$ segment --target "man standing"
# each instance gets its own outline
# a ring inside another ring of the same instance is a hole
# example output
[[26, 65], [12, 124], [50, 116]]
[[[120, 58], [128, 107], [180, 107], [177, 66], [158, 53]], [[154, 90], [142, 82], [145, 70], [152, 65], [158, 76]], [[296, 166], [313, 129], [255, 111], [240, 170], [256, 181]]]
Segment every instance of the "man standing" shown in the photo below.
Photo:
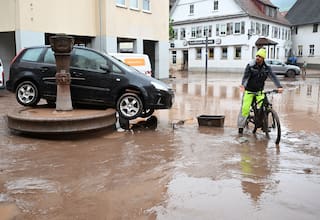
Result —
[[239, 134], [243, 134], [243, 129], [245, 126], [246, 120], [249, 115], [250, 111], [250, 106], [255, 95], [258, 102], [264, 98], [264, 94], [263, 93], [265, 82], [268, 77], [272, 80], [277, 87], [280, 94], [283, 90], [283, 89], [276, 75], [272, 72], [271, 67], [267, 65], [264, 61], [266, 57], [266, 51], [263, 47], [257, 51], [255, 61], [250, 62], [246, 67], [240, 88], [240, 91], [243, 92], [242, 103], [240, 111], [238, 118], [238, 122]]

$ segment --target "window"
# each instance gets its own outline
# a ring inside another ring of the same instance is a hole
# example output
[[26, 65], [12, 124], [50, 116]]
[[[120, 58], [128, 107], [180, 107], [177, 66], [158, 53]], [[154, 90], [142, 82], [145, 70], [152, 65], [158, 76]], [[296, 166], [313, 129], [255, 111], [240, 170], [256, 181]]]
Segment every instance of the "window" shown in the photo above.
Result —
[[232, 23], [227, 23], [227, 35], [229, 35], [233, 34], [233, 23], [231, 22]]
[[314, 34], [316, 32], [318, 32], [318, 24], [313, 24], [313, 30]]
[[194, 14], [194, 5], [192, 3], [189, 8], [189, 14], [192, 15]]
[[218, 0], [214, 0], [213, 5], [213, 10], [216, 11], [219, 9], [219, 1]]
[[209, 36], [207, 37], [212, 37], [212, 25], [208, 25], [210, 26], [204, 26], [204, 33], [203, 31], [204, 37]]
[[191, 29], [191, 38], [195, 38], [196, 36], [196, 29], [197, 28], [193, 27]]
[[235, 50], [235, 59], [241, 59], [241, 47], [236, 47]]
[[130, 0], [130, 8], [138, 9], [138, 0]]
[[34, 62], [38, 61], [40, 55], [43, 48], [31, 48], [33, 49], [28, 49], [23, 55], [21, 59], [24, 61]]
[[201, 48], [196, 48], [196, 59], [201, 59], [202, 56], [200, 55], [202, 55], [201, 52], [202, 51]]
[[198, 26], [196, 30], [196, 36], [197, 38], [201, 38], [202, 36], [202, 27], [200, 26]]
[[173, 39], [177, 40], [178, 38], [178, 30], [177, 29], [173, 29]]
[[184, 40], [186, 35], [185, 28], [181, 28], [180, 31], [180, 40]]
[[219, 36], [220, 35], [219, 28], [219, 24], [216, 24], [216, 36]]
[[309, 45], [309, 56], [314, 56], [314, 45]]
[[175, 64], [176, 64], [176, 51], [172, 51], [172, 63]]
[[[77, 68], [95, 70], [100, 70], [100, 65], [102, 64], [106, 65], [106, 59], [100, 55], [94, 52], [86, 50], [80, 49], [73, 49], [75, 50], [74, 55], [72, 58], [70, 65]], [[115, 68], [114, 70], [119, 71], [115, 65], [116, 70]], [[113, 69], [115, 67], [110, 67]]]
[[226, 24], [221, 24], [220, 27], [220, 34], [221, 36], [225, 36], [226, 34]]
[[269, 25], [263, 24], [262, 25], [262, 35], [264, 36], [268, 36], [269, 34]]
[[256, 23], [252, 21], [251, 22], [251, 34], [254, 35], [255, 33], [256, 27]]
[[241, 23], [241, 34], [245, 34], [245, 23], [243, 20]]
[[303, 46], [302, 45], [298, 45], [298, 56], [302, 56], [303, 54]]
[[262, 34], [261, 33], [261, 24], [257, 22], [256, 25], [256, 29], [255, 33], [258, 35]]
[[223, 59], [227, 59], [228, 55], [228, 48], [226, 47], [222, 47], [222, 51], [221, 58]]
[[49, 48], [46, 52], [44, 58], [44, 63], [55, 64], [55, 59], [54, 54], [51, 48]]
[[143, 0], [143, 10], [148, 11], [150, 11], [150, 0]]
[[240, 25], [241, 23], [240, 22], [236, 22], [234, 25], [234, 34], [240, 34]]
[[117, 5], [125, 6], [125, 0], [118, 0], [116, 1]]
[[208, 50], [208, 59], [214, 59], [214, 48], [213, 47], [209, 47]]

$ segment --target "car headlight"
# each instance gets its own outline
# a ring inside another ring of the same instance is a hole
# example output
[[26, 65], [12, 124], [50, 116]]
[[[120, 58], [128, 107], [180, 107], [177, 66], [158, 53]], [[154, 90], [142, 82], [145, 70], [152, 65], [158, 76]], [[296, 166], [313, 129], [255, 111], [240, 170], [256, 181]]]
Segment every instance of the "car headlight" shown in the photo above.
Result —
[[169, 89], [167, 85], [166, 84], [162, 84], [157, 82], [152, 81], [151, 83], [155, 88], [159, 90], [168, 91]]

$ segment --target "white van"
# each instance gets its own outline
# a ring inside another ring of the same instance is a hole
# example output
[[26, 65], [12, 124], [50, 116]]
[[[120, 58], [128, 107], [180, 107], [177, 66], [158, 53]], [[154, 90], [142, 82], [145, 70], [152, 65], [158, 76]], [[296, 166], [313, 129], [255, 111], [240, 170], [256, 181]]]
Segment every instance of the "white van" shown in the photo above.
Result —
[[0, 88], [4, 88], [5, 87], [4, 76], [4, 72], [3, 65], [1, 59], [0, 60]]
[[135, 68], [140, 72], [145, 74], [149, 76], [152, 76], [152, 71], [150, 61], [148, 55], [144, 54], [126, 53], [108, 53], [111, 55], [120, 60], [126, 64]]

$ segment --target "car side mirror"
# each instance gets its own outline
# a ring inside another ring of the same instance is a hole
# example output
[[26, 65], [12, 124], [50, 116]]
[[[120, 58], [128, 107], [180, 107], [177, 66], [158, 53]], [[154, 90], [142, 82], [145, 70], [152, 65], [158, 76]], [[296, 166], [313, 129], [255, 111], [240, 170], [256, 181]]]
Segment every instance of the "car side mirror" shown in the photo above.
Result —
[[108, 74], [111, 70], [108, 65], [104, 64], [101, 64], [100, 66], [100, 70], [101, 69], [107, 72]]

